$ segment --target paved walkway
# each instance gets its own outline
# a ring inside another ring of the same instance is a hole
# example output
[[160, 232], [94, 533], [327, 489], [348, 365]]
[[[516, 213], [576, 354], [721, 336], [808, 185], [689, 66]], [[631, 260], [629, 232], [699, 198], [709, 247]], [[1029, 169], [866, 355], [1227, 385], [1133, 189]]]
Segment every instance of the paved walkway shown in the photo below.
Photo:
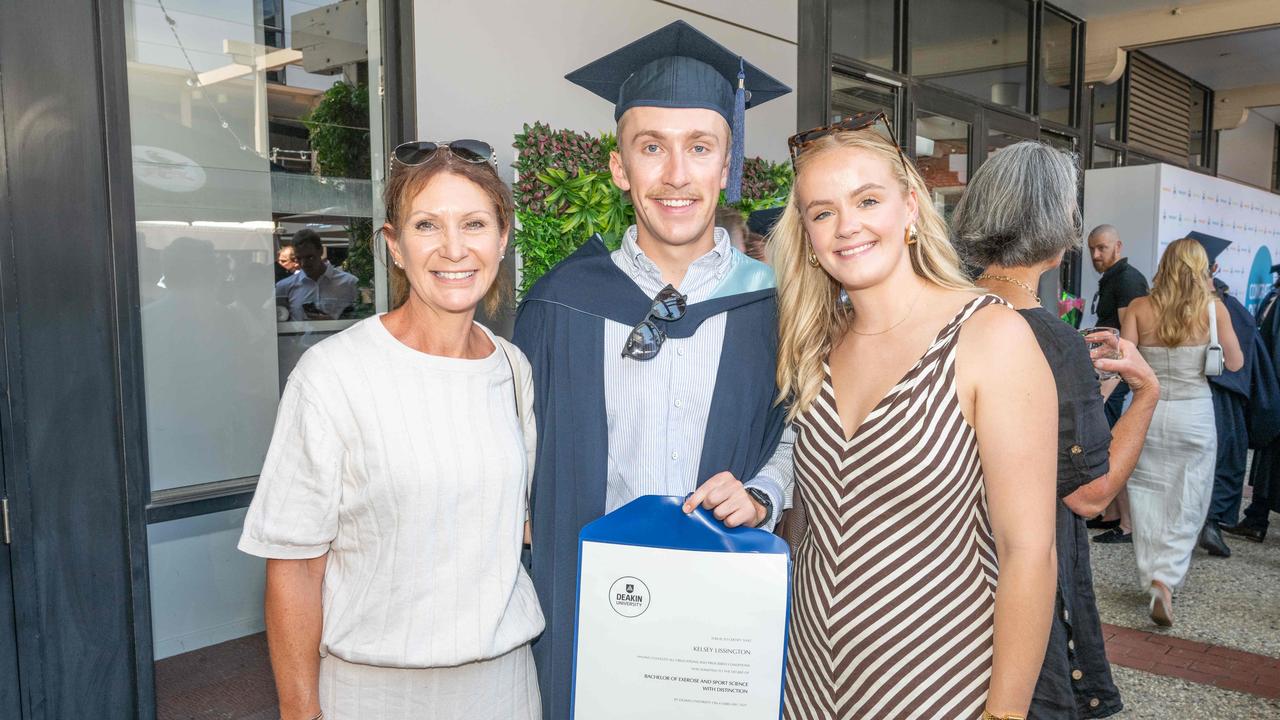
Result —
[[1175, 627], [1167, 629], [1156, 627], [1148, 617], [1147, 595], [1138, 587], [1132, 545], [1091, 545], [1095, 588], [1103, 621], [1109, 656], [1127, 709], [1115, 718], [1280, 718], [1280, 515], [1272, 515], [1275, 532], [1262, 545], [1227, 536], [1233, 554], [1231, 558], [1216, 558], [1196, 549], [1186, 583], [1174, 599]]

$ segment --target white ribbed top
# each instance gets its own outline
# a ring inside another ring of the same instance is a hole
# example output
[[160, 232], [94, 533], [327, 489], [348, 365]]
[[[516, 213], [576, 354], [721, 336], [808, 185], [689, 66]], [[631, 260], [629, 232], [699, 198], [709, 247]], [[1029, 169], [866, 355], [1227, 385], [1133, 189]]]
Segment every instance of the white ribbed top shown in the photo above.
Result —
[[[534, 589], [519, 560], [527, 502], [527, 477], [535, 444], [533, 417], [526, 418], [523, 439], [514, 401], [512, 372], [501, 348], [479, 361], [426, 355], [399, 343], [374, 316], [308, 349], [291, 374], [282, 397], [272, 441], [239, 545], [242, 551], [266, 558], [299, 559], [329, 554], [323, 590], [324, 623], [321, 650], [351, 662], [391, 667], [440, 667], [496, 657], [533, 639], [545, 627]], [[496, 344], [503, 343], [522, 366], [523, 392], [531, 408], [533, 388], [528, 363], [518, 349], [484, 330]]]

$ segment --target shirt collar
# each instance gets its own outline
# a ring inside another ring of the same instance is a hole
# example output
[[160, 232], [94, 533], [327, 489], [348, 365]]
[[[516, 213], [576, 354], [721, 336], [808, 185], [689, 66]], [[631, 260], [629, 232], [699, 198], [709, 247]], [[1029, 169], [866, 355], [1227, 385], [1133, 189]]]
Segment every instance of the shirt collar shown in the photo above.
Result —
[[[638, 227], [632, 224], [623, 235], [621, 248], [625, 262], [624, 270], [631, 276], [643, 275], [661, 281], [661, 271], [652, 260], [648, 258], [638, 244]], [[722, 278], [728, 271], [732, 263], [732, 242], [727, 230], [718, 226], [713, 231], [714, 246], [710, 251], [692, 263], [690, 269], [696, 268], [714, 273], [717, 278]]]
[[1128, 267], [1127, 257], [1122, 257], [1111, 267], [1104, 271], [1102, 277], [1106, 278], [1121, 273], [1126, 268]]

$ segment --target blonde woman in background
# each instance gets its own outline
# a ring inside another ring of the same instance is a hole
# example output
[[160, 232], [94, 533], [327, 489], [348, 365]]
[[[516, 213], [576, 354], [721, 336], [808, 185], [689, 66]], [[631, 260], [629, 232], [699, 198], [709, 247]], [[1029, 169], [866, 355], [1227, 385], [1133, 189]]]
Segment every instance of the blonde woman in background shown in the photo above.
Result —
[[1139, 459], [1128, 484], [1133, 526], [1133, 543], [1141, 587], [1150, 594], [1150, 616], [1159, 626], [1173, 625], [1172, 593], [1183, 584], [1198, 534], [1207, 514], [1212, 491], [1217, 441], [1212, 396], [1205, 374], [1205, 359], [1210, 336], [1209, 317], [1214, 314], [1226, 368], [1233, 371], [1243, 366], [1243, 355], [1225, 306], [1213, 301], [1208, 259], [1203, 247], [1193, 239], [1181, 239], [1170, 244], [1161, 258], [1150, 295], [1132, 301], [1122, 324], [1122, 337], [1135, 344], [1156, 373], [1160, 384], [1160, 398]]
[[1055, 590], [1054, 521], [1057, 412], [1053, 378], [1027, 323], [996, 296], [979, 295], [961, 272], [945, 227], [918, 172], [871, 125], [881, 117], [856, 116], [845, 123], [800, 134], [790, 140], [797, 173], [794, 190], [772, 239], [779, 282], [780, 332], [778, 383], [797, 427], [796, 484], [804, 496], [808, 522], [796, 558], [784, 715], [790, 719], [873, 717], [985, 718], [1025, 717], [1046, 647]]

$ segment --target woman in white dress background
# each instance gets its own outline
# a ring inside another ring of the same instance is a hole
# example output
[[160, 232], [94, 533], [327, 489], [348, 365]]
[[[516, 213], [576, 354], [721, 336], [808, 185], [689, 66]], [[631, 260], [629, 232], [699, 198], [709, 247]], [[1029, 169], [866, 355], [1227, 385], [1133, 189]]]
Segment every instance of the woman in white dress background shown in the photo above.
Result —
[[1141, 587], [1150, 594], [1149, 615], [1159, 626], [1173, 625], [1172, 593], [1183, 584], [1199, 531], [1207, 514], [1212, 490], [1216, 450], [1216, 433], [1211, 392], [1205, 374], [1205, 359], [1210, 336], [1210, 313], [1214, 313], [1227, 370], [1238, 370], [1244, 359], [1225, 307], [1213, 301], [1208, 259], [1203, 247], [1192, 238], [1171, 242], [1161, 258], [1150, 295], [1133, 301], [1123, 322], [1122, 336], [1136, 345], [1159, 379], [1161, 393], [1140, 458], [1128, 483], [1133, 522], [1133, 544]]
[[266, 625], [282, 720], [431, 718], [435, 720], [541, 720], [541, 706], [529, 643], [545, 626], [534, 590], [520, 562], [535, 430], [532, 408], [532, 376], [523, 354], [473, 320], [479, 302], [495, 308], [505, 295], [497, 273], [512, 225], [512, 197], [492, 167], [492, 148], [475, 140], [450, 144], [408, 143], [399, 147], [385, 194], [387, 224], [382, 228], [393, 262], [392, 287], [398, 289], [397, 308], [359, 323], [309, 349], [291, 374], [280, 403], [275, 431], [239, 545], [243, 551], [267, 558]]

